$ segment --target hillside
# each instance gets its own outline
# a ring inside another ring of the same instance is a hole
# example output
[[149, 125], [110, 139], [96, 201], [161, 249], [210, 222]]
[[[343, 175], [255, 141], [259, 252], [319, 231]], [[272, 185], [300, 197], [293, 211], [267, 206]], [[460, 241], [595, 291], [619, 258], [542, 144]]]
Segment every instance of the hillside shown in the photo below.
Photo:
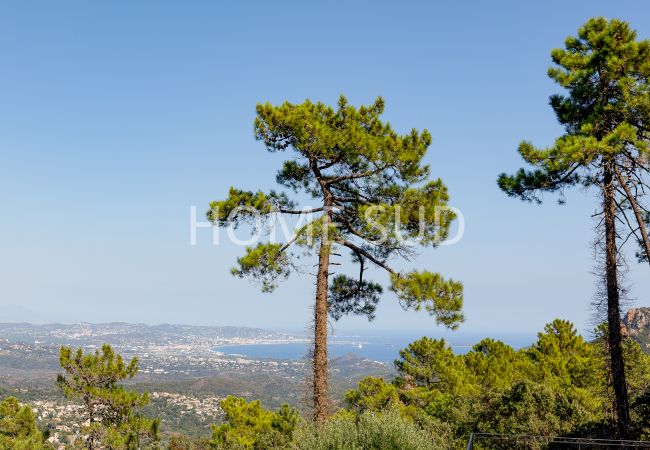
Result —
[[[277, 408], [286, 402], [304, 410], [307, 390], [304, 382], [308, 365], [305, 360], [258, 358], [224, 354], [215, 349], [222, 345], [272, 344], [293, 344], [307, 341], [303, 336], [245, 327], [204, 327], [184, 325], [150, 325], [121, 323], [89, 324], [56, 324], [34, 325], [26, 323], [0, 323], [0, 397], [15, 396], [32, 407], [41, 426], [50, 430], [66, 427], [74, 433], [78, 424], [78, 409], [63, 398], [55, 383], [57, 374], [61, 372], [58, 356], [60, 345], [80, 346], [92, 351], [106, 341], [127, 358], [139, 357], [140, 371], [136, 379], [128, 383], [137, 389], [151, 393], [151, 402], [145, 409], [146, 414], [163, 419], [162, 432], [165, 436], [174, 433], [183, 433], [194, 436], [210, 435], [210, 425], [221, 419], [220, 401], [228, 395], [261, 400], [266, 408]], [[355, 387], [359, 380], [368, 375], [391, 377], [393, 373], [392, 365], [346, 354], [331, 361], [331, 391], [333, 399], [341, 399], [346, 391]], [[66, 433], [58, 431], [60, 439]]]
[[639, 343], [646, 353], [650, 353], [650, 307], [641, 307], [639, 308], [632, 308], [623, 316], [624, 334], [633, 338]]

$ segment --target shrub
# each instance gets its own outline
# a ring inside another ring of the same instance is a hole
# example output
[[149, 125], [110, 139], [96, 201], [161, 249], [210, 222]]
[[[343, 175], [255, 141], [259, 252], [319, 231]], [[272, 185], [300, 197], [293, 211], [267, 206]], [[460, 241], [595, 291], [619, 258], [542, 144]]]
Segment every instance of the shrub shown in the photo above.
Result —
[[414, 423], [401, 415], [397, 409], [383, 413], [366, 412], [360, 415], [356, 421], [352, 415], [343, 415], [335, 416], [320, 428], [308, 424], [296, 430], [293, 448], [297, 450], [420, 450], [441, 449], [446, 447], [442, 439], [431, 434], [419, 427]]

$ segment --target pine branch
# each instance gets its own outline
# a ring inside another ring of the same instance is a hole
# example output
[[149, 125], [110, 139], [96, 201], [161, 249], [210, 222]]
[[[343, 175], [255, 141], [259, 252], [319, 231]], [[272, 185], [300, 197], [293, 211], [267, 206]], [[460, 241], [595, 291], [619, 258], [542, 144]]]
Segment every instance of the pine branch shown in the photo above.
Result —
[[347, 240], [341, 238], [337, 238], [336, 241], [342, 245], [352, 250], [356, 253], [362, 255], [371, 261], [378, 266], [384, 269], [392, 274], [396, 273], [395, 271], [383, 262], [376, 258], [366, 251]]

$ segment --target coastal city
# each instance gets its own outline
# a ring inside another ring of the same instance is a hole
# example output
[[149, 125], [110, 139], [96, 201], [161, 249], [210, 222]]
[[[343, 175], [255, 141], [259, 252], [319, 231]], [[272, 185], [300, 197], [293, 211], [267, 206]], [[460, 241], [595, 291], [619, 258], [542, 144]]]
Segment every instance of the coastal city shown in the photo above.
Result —
[[[9, 323], [0, 325], [0, 390], [31, 406], [40, 425], [49, 432], [49, 442], [62, 448], [71, 443], [80, 432], [79, 418], [83, 417], [81, 404], [65, 399], [56, 386], [55, 379], [60, 372], [59, 351], [61, 344], [91, 352], [108, 343], [127, 359], [138, 358], [139, 370], [135, 378], [126, 382], [137, 390], [149, 392], [149, 404], [144, 408], [146, 413], [163, 419], [163, 433], [171, 434], [178, 432], [197, 436], [209, 434], [211, 425], [219, 422], [223, 415], [218, 403], [229, 395], [262, 399], [269, 407], [278, 407], [288, 399], [297, 405], [304, 404], [304, 381], [308, 363], [304, 358], [290, 359], [256, 358], [230, 354], [220, 350], [225, 346], [304, 344], [308, 342], [303, 336], [245, 327], [204, 327], [180, 325], [149, 325], [120, 323], [98, 324], [56, 324], [38, 325]], [[385, 362], [373, 361], [350, 354], [334, 360], [332, 371], [335, 391], [342, 393], [365, 375], [372, 373], [392, 374], [392, 367]]]

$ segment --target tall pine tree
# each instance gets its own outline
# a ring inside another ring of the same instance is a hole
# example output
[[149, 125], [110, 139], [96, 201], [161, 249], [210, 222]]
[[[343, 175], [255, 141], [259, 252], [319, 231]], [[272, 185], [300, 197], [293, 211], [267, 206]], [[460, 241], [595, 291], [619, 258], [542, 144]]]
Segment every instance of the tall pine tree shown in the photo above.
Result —
[[[636, 33], [624, 22], [595, 17], [578, 30], [578, 36], [566, 38], [565, 49], [556, 49], [551, 52], [555, 66], [549, 69], [549, 76], [567, 90], [567, 95], [553, 95], [549, 101], [565, 131], [551, 147], [539, 149], [527, 141], [520, 144], [519, 153], [534, 169], [530, 171], [523, 169], [511, 176], [502, 173], [498, 181], [500, 187], [509, 195], [532, 201], [541, 201], [540, 193], [560, 191], [569, 186], [579, 185], [597, 188], [602, 200], [602, 209], [599, 213], [604, 225], [604, 256], [606, 277], [608, 340], [618, 428], [621, 436], [627, 436], [629, 428], [629, 409], [621, 340], [620, 314], [619, 247], [630, 235], [635, 235], [646, 254], [650, 253], [644, 217], [642, 200], [649, 172], [647, 161], [650, 132], [650, 41], [636, 41]], [[631, 219], [627, 217], [630, 210], [635, 214]]]
[[[342, 96], [336, 108], [307, 100], [303, 104], [258, 105], [254, 132], [270, 152], [293, 151], [293, 157], [283, 163], [276, 180], [286, 191], [264, 193], [231, 188], [228, 199], [213, 202], [208, 213], [209, 219], [222, 226], [237, 225], [254, 217], [253, 210], [264, 215], [299, 215], [306, 212], [317, 216], [286, 243], [263, 243], [247, 248], [232, 273], [239, 277], [249, 276], [261, 282], [263, 291], [270, 292], [276, 287], [278, 281], [287, 277], [298, 263], [291, 249], [296, 246], [318, 256], [314, 318], [313, 380], [314, 419], [323, 422], [328, 414], [327, 354], [327, 317], [339, 318], [346, 314], [363, 314], [372, 320], [382, 289], [381, 285], [366, 279], [364, 271], [371, 264], [388, 272], [393, 290], [404, 308], [424, 309], [443, 324], [454, 328], [462, 319], [462, 284], [445, 279], [440, 274], [426, 271], [399, 272], [389, 265], [389, 259], [396, 257], [410, 258], [418, 246], [436, 246], [446, 238], [455, 215], [447, 208], [448, 192], [441, 179], [429, 180], [429, 167], [421, 162], [432, 140], [428, 130], [401, 135], [380, 119], [385, 104], [380, 97], [372, 105], [355, 108]], [[348, 250], [359, 269], [356, 277], [339, 274], [330, 280], [331, 258], [340, 249]], [[300, 208], [288, 196], [286, 190], [309, 195], [317, 205], [310, 208]]]

